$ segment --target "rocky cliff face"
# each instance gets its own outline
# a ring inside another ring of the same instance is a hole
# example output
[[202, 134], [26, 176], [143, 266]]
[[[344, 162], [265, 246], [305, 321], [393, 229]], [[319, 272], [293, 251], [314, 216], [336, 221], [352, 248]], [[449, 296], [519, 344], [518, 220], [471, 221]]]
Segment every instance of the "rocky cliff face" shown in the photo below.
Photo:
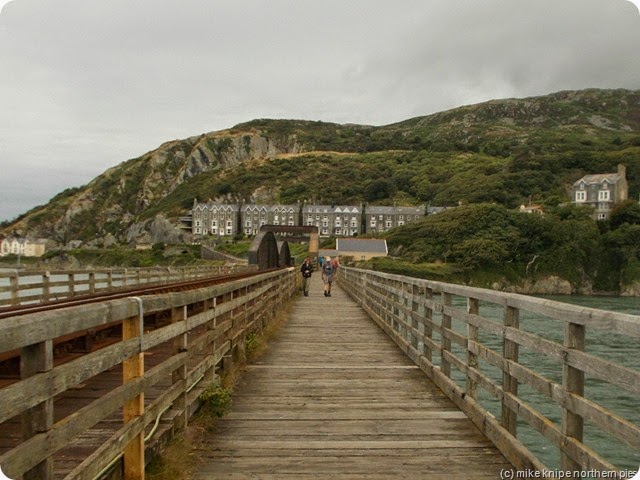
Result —
[[165, 143], [158, 148], [136, 159], [130, 160], [108, 170], [81, 189], [61, 198], [56, 197], [47, 205], [33, 210], [17, 222], [10, 226], [11, 231], [21, 235], [49, 238], [62, 245], [80, 241], [90, 245], [100, 245], [114, 238], [118, 241], [167, 242], [180, 241], [181, 233], [176, 222], [171, 222], [162, 214], [152, 216], [144, 215], [149, 209], [153, 209], [164, 197], [186, 180], [206, 172], [234, 168], [245, 162], [259, 161], [282, 154], [301, 153], [304, 149], [295, 138], [278, 138], [277, 142], [264, 136], [257, 130], [237, 132], [226, 130]]

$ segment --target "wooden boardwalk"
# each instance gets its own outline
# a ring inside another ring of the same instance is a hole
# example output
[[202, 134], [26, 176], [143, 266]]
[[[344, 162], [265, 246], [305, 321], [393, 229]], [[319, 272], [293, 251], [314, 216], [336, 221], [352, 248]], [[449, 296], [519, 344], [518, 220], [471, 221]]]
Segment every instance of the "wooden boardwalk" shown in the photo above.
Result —
[[331, 299], [323, 297], [320, 276], [315, 274], [310, 297], [300, 297], [296, 300], [287, 323], [271, 342], [267, 353], [244, 373], [234, 393], [231, 413], [218, 421], [215, 431], [208, 434], [202, 448], [195, 453], [202, 461], [194, 478], [198, 480], [227, 479], [429, 479], [500, 478], [500, 470], [512, 467], [465, 415], [406, 358], [395, 345], [339, 287], [334, 286]]

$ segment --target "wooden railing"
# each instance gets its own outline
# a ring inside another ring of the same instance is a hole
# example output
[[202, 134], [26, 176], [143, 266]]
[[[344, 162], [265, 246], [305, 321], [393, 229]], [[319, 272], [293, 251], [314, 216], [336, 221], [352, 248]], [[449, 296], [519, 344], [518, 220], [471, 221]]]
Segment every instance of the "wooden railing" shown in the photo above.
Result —
[[247, 265], [237, 265], [233, 266], [207, 266], [132, 268], [90, 270], [26, 271], [15, 270], [8, 272], [0, 272], [0, 306], [34, 303], [67, 298], [83, 294], [91, 294], [115, 290], [122, 288], [150, 285], [155, 285], [197, 278], [204, 276], [228, 273], [250, 269]]
[[[204, 387], [215, 382], [220, 372], [245, 355], [246, 336], [261, 330], [296, 290], [296, 270], [288, 269], [253, 276], [248, 278], [197, 290], [137, 298], [129, 298], [8, 318], [0, 322], [0, 353], [21, 348], [21, 379], [0, 389], [0, 424], [18, 419], [17, 428], [22, 428], [22, 441], [7, 450], [5, 443], [0, 451], [0, 465], [8, 478], [52, 479], [56, 461], [81, 436], [87, 436], [98, 423], [105, 420], [118, 426], [98, 448], [86, 456], [82, 462], [65, 473], [64, 479], [96, 479], [122, 458], [126, 479], [143, 479], [145, 447], [157, 440], [152, 426], [164, 415], [171, 419], [170, 429], [178, 431], [186, 425], [198, 402], [198, 396]], [[52, 345], [55, 339], [83, 330], [119, 322], [123, 325], [121, 341], [65, 363], [54, 362]], [[122, 370], [122, 379], [105, 394], [70, 413], [67, 406], [62, 410], [55, 408], [64, 398], [119, 366]], [[143, 320], [146, 316], [153, 319], [158, 313], [168, 317], [168, 324], [149, 331]], [[145, 358], [154, 365], [145, 369]]]
[[[640, 449], [640, 362], [638, 354], [640, 327], [640, 316], [593, 309], [544, 299], [349, 268], [340, 268], [340, 284], [394, 340], [400, 347], [445, 393], [505, 455], [515, 468], [523, 470], [531, 469], [551, 474], [555, 471], [605, 472], [612, 478], [611, 471], [625, 479], [624, 471], [595, 449], [593, 438], [604, 436], [608, 452], [618, 451], [618, 444], [637, 460]], [[540, 435], [556, 450], [557, 465], [545, 464], [518, 435], [519, 427]], [[599, 398], [593, 392], [592, 383], [609, 384], [609, 388], [600, 386], [599, 392], [613, 392], [608, 400]], [[597, 354], [608, 348], [616, 355], [616, 362]], [[611, 405], [621, 398], [626, 398], [625, 406]], [[589, 435], [584, 433], [588, 423]]]

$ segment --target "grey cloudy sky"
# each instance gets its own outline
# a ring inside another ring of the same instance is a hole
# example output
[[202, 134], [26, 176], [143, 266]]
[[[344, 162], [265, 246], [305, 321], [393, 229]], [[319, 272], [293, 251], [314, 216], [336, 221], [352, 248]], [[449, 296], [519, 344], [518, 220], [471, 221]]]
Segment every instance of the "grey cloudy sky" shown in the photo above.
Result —
[[343, 123], [382, 125], [489, 99], [541, 95], [561, 90], [596, 87], [640, 89], [640, 12], [627, 0], [131, 0], [12, 0], [0, 12], [0, 220], [13, 218], [67, 188], [83, 185], [108, 168], [153, 149], [163, 142], [226, 128], [256, 118], [292, 118]]

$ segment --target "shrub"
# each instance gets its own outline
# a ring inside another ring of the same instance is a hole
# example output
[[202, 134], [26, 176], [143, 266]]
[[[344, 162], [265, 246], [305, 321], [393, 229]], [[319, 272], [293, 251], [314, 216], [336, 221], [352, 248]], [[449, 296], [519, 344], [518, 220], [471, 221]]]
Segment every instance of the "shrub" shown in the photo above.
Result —
[[213, 384], [209, 386], [201, 393], [199, 397], [202, 402], [202, 407], [204, 411], [217, 417], [221, 417], [228, 413], [232, 403], [231, 390], [216, 384]]

